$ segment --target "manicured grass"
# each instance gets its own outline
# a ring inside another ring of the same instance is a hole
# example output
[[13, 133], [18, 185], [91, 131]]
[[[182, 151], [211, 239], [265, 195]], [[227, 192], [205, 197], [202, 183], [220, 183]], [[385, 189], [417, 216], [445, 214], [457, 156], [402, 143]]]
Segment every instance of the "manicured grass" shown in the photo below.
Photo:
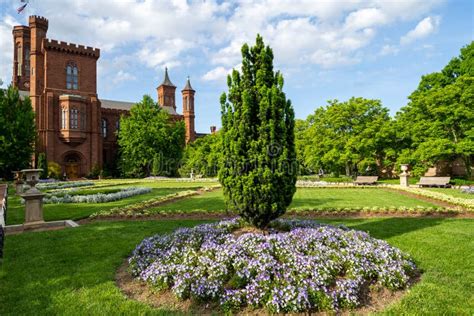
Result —
[[[294, 196], [290, 209], [334, 208], [375, 207], [414, 207], [419, 206], [430, 207], [434, 206], [433, 204], [420, 200], [402, 195], [396, 192], [388, 191], [382, 188], [298, 188]], [[198, 210], [203, 210], [216, 211], [225, 209], [222, 190], [218, 190], [193, 197], [157, 207], [153, 210], [179, 210], [183, 211]]]
[[[196, 225], [199, 221], [146, 221], [142, 222], [102, 222], [67, 230], [7, 236], [4, 261], [0, 269], [0, 315], [49, 315], [54, 314], [85, 315], [134, 314], [161, 315], [170, 314], [170, 311], [152, 309], [146, 305], [126, 299], [114, 283], [115, 272], [134, 248], [144, 237], [159, 233], [167, 233], [178, 227]], [[472, 266], [474, 259], [474, 219], [439, 219], [389, 218], [381, 219], [325, 220], [331, 223], [345, 224], [354, 229], [369, 231], [373, 237], [385, 239], [391, 244], [411, 254], [424, 272], [420, 282], [413, 286], [400, 301], [387, 308], [384, 312], [392, 314], [444, 314], [469, 315], [474, 312], [474, 301], [471, 296], [474, 291], [474, 270]]]
[[[166, 180], [167, 181], [153, 180], [129, 179], [115, 179], [111, 180], [96, 180], [94, 186], [82, 187], [78, 190], [82, 192], [87, 191], [91, 194], [109, 190], [112, 191], [130, 187], [148, 187], [154, 189], [149, 193], [135, 196], [121, 200], [107, 203], [87, 204], [88, 203], [44, 204], [44, 217], [46, 221], [62, 220], [67, 219], [77, 220], [87, 217], [96, 212], [135, 203], [181, 191], [215, 185], [218, 182], [204, 182], [195, 181], [191, 182]], [[24, 206], [20, 202], [20, 198], [14, 194], [14, 186], [10, 183], [9, 190], [7, 224], [10, 225], [23, 223], [24, 219]]]
[[460, 198], [466, 199], [470, 199], [474, 200], [474, 194], [470, 194], [464, 193], [459, 189], [445, 188], [425, 188], [423, 189], [428, 190], [438, 192], [455, 197]]

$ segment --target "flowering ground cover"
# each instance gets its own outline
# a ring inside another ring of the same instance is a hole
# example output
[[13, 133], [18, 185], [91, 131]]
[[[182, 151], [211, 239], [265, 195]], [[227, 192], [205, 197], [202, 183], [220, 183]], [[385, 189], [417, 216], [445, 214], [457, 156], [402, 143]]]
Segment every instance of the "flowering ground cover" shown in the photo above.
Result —
[[280, 219], [272, 222], [268, 233], [249, 232], [238, 235], [233, 234], [247, 224], [238, 218], [211, 224], [200, 225], [193, 228], [182, 228], [169, 235], [157, 235], [146, 239], [138, 245], [129, 261], [132, 274], [159, 290], [171, 290], [176, 297], [182, 300], [190, 298], [204, 303], [217, 302], [223, 311], [238, 310], [244, 307], [264, 308], [273, 313], [336, 310], [359, 307], [366, 299], [369, 286], [383, 287], [393, 290], [405, 288], [418, 271], [411, 257], [383, 241], [372, 238], [366, 233], [345, 228], [319, 224], [314, 221]]
[[130, 187], [128, 188], [120, 189], [115, 192], [109, 192], [103, 193], [101, 192], [89, 194], [72, 194], [66, 193], [61, 195], [47, 194], [42, 201], [46, 204], [78, 203], [103, 203], [115, 201], [127, 198], [134, 196], [148, 193], [152, 191], [152, 188], [134, 187]]
[[456, 198], [458, 198], [469, 199], [474, 200], [474, 188], [471, 188], [472, 193], [465, 192], [466, 190], [459, 189], [445, 188], [425, 188], [422, 190], [426, 190], [441, 193], [452, 196]]
[[[179, 192], [184, 189], [178, 188], [153, 188], [151, 192], [145, 194], [133, 196], [131, 197], [116, 201], [104, 203], [79, 203], [57, 204], [44, 204], [43, 207], [44, 217], [46, 221], [63, 220], [69, 219], [76, 220], [86, 218], [94, 213], [118, 207], [122, 207], [131, 204], [174, 193]], [[13, 187], [9, 187], [7, 225], [20, 224], [24, 222], [24, 205], [21, 204], [21, 197], [15, 196]]]
[[[140, 241], [150, 235], [170, 233], [180, 227], [191, 227], [204, 222], [200, 221], [175, 221], [98, 222], [72, 229], [7, 236], [5, 247], [5, 257], [0, 267], [0, 315], [113, 315], [117, 314], [148, 315], [173, 315], [180, 314], [170, 309], [156, 309], [146, 304], [128, 299], [116, 285], [116, 272]], [[429, 314], [472, 315], [474, 311], [472, 296], [474, 292], [473, 250], [474, 244], [474, 219], [433, 218], [372, 218], [368, 219], [344, 219], [323, 221], [334, 225], [342, 224], [354, 229], [369, 232], [372, 237], [385, 240], [391, 245], [411, 255], [423, 273], [420, 281], [410, 288], [401, 299], [383, 310], [384, 314], [399, 315]]]

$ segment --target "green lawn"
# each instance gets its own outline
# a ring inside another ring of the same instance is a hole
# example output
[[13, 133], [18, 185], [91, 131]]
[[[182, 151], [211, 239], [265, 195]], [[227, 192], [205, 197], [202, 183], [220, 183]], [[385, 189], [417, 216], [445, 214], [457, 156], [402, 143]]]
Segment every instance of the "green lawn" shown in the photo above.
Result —
[[[177, 192], [184, 190], [179, 188], [155, 188], [150, 193], [139, 195], [116, 201], [105, 203], [76, 203], [54, 204], [43, 204], [44, 219], [47, 221], [61, 220], [68, 219], [76, 220], [88, 217], [90, 215], [101, 210], [107, 210], [112, 208], [126, 205]], [[24, 205], [20, 204], [20, 199], [18, 196], [14, 196], [13, 193], [9, 195], [8, 201], [7, 224], [10, 225], [23, 223], [24, 219]]]
[[470, 199], [474, 200], [474, 194], [470, 194], [464, 193], [460, 190], [459, 189], [445, 188], [425, 188], [423, 189], [428, 190], [438, 192], [458, 198], [469, 199]]
[[[414, 207], [418, 206], [431, 207], [436, 206], [424, 201], [402, 195], [396, 192], [388, 191], [382, 188], [298, 188], [289, 209], [333, 208], [392, 207]], [[222, 189], [181, 200], [171, 204], [166, 204], [153, 209], [156, 210], [179, 210], [183, 211], [198, 210], [205, 210], [216, 211], [225, 209], [222, 193]]]
[[[50, 204], [44, 204], [43, 208], [45, 221], [49, 221], [70, 219], [75, 220], [85, 218], [96, 212], [139, 202], [181, 191], [215, 185], [217, 182], [201, 182], [195, 181], [191, 182], [177, 181], [165, 181], [155, 180], [157, 181], [134, 179], [116, 179], [112, 180], [104, 180], [94, 181], [95, 186], [81, 187], [77, 190], [91, 193], [96, 190], [101, 191], [111, 191], [129, 187], [148, 187], [152, 188], [152, 192], [145, 194], [135, 196], [121, 200], [107, 203], [90, 204], [84, 203]], [[14, 194], [14, 186], [10, 184], [9, 189], [7, 223], [9, 225], [24, 223], [24, 205], [20, 204], [20, 198]]]
[[[196, 225], [198, 221], [137, 221], [133, 222], [102, 222], [65, 230], [7, 236], [4, 261], [0, 269], [0, 315], [47, 315], [66, 314], [71, 315], [170, 314], [170, 311], [155, 310], [143, 304], [126, 299], [115, 285], [114, 277], [116, 270], [139, 242], [145, 237], [157, 233], [167, 233], [178, 227]], [[468, 219], [389, 218], [381, 219], [325, 220], [332, 223], [341, 223], [356, 229], [369, 231], [373, 237], [385, 239], [391, 244], [411, 254], [424, 271], [421, 281], [406, 293], [401, 301], [387, 308], [386, 312], [392, 314], [437, 314], [470, 315], [474, 314], [474, 251], [474, 220]]]

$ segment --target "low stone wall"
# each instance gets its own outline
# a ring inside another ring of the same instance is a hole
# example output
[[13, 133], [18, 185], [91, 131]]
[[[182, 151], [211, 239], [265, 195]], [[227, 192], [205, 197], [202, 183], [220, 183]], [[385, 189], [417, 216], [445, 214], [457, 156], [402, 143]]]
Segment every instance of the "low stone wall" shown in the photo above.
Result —
[[6, 184], [4, 185], [0, 185], [0, 258], [4, 257], [3, 256], [3, 249], [5, 234], [6, 219], [7, 199], [7, 186]]

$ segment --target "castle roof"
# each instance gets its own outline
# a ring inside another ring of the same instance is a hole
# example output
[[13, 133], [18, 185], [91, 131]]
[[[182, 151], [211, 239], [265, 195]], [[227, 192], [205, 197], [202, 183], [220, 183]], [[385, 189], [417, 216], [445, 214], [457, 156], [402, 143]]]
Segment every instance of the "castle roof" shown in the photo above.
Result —
[[188, 75], [185, 87], [184, 86], [183, 91], [188, 91], [186, 90], [195, 91], [192, 87], [190, 83], [190, 79]]
[[165, 76], [164, 80], [161, 85], [167, 86], [176, 87], [170, 80], [169, 78], [167, 66], [165, 69]]

